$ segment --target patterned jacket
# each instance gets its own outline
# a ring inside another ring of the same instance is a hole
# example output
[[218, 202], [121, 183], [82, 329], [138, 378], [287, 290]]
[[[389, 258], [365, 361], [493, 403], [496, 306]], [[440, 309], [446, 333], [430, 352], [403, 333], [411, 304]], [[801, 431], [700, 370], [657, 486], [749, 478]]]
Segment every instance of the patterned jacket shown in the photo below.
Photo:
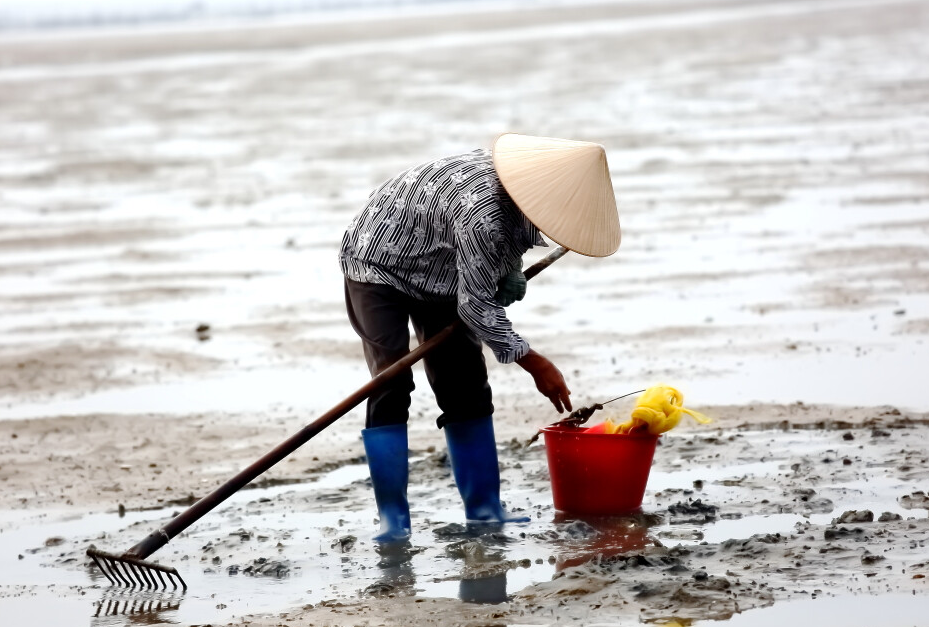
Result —
[[546, 245], [537, 229], [515, 205], [501, 184], [494, 168], [490, 151], [477, 150], [415, 166], [386, 181], [372, 193], [366, 206], [350, 223], [344, 235], [339, 255], [341, 268], [346, 277], [355, 281], [390, 285], [416, 299], [438, 301], [457, 300], [458, 314], [464, 322], [493, 352], [500, 363], [510, 363], [524, 356], [529, 350], [529, 344], [515, 332], [503, 308], [494, 299], [499, 280], [518, 264], [523, 254], [531, 247]]

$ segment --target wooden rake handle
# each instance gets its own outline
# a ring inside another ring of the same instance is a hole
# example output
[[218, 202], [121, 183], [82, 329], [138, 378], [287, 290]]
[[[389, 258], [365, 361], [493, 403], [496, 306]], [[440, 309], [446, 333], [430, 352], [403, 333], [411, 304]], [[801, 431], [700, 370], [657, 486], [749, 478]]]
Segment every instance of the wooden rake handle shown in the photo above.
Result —
[[[416, 363], [447, 338], [463, 323], [459, 320], [448, 326], [428, 340], [422, 343], [396, 362], [378, 374], [335, 406], [273, 449], [170, 521], [166, 526], [153, 532], [126, 552], [124, 556], [129, 558], [144, 559], [166, 544], [173, 538], [246, 485], [295, 451], [312, 438], [358, 405], [396, 376]], [[568, 249], [559, 247], [524, 271], [527, 280], [532, 278], [566, 254]]]

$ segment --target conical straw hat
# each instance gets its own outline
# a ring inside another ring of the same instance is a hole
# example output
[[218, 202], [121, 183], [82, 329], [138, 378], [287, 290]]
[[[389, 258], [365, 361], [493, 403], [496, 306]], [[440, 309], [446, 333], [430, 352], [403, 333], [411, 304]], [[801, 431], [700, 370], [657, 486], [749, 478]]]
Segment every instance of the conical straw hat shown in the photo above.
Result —
[[618, 213], [604, 148], [596, 143], [506, 133], [496, 139], [493, 146], [493, 163], [501, 182], [518, 207], [539, 230], [558, 244], [578, 253], [595, 257], [609, 256], [618, 249], [621, 239]]

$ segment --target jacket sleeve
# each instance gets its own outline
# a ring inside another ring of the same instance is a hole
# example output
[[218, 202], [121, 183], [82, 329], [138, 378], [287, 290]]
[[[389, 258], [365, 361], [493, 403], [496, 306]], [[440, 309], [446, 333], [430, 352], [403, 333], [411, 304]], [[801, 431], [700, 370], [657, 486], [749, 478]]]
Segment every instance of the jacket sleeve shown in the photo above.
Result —
[[508, 260], [502, 258], [500, 252], [502, 236], [500, 221], [495, 219], [495, 211], [484, 215], [467, 224], [456, 225], [456, 262], [458, 278], [457, 297], [457, 310], [461, 319], [492, 351], [499, 363], [512, 363], [529, 352], [529, 344], [514, 331], [503, 307], [495, 302], [497, 283], [504, 273], [509, 270]]

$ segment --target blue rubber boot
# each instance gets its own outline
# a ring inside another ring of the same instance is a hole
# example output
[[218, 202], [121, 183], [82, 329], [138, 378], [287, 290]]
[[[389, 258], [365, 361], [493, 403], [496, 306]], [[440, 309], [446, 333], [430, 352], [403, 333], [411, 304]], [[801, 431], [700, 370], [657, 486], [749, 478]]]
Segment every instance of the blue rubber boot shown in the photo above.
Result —
[[363, 429], [362, 435], [381, 525], [380, 532], [372, 538], [375, 542], [392, 543], [409, 540], [411, 533], [410, 512], [407, 497], [408, 472], [408, 448], [407, 425], [402, 424]]
[[444, 428], [449, 455], [456, 483], [464, 504], [467, 521], [480, 523], [529, 522], [529, 517], [507, 515], [500, 501], [500, 475], [493, 426], [492, 415], [479, 419], [470, 421], [446, 424]]

